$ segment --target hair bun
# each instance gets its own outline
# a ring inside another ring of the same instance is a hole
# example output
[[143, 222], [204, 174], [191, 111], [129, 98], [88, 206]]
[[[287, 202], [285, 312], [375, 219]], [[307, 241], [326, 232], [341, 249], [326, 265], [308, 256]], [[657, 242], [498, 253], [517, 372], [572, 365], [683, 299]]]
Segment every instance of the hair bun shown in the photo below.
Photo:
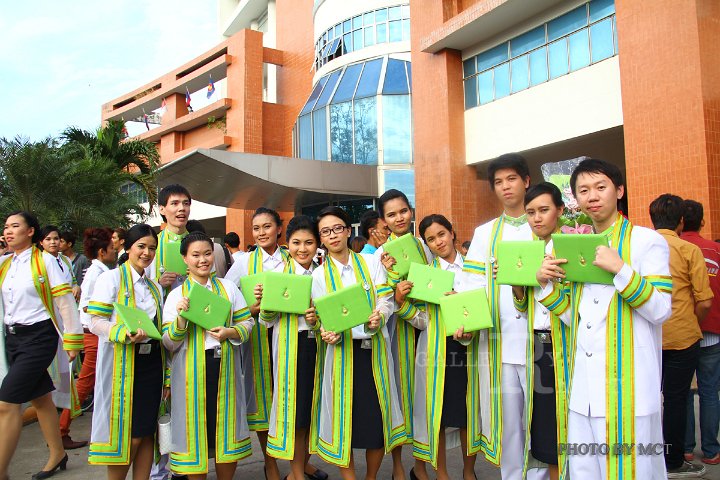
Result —
[[129, 258], [129, 256], [127, 252], [124, 252], [118, 259], [118, 266], [119, 266], [126, 262]]

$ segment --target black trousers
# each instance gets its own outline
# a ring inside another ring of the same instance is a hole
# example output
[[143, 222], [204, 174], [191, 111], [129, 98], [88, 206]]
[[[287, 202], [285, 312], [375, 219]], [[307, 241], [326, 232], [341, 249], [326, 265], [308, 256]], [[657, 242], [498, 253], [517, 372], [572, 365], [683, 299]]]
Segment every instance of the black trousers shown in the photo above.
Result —
[[680, 350], [662, 350], [662, 381], [663, 403], [663, 433], [665, 443], [670, 445], [665, 455], [666, 468], [671, 469], [682, 467], [684, 459], [684, 449], [687, 415], [687, 400], [693, 375], [697, 366], [700, 350], [699, 341], [686, 349]]

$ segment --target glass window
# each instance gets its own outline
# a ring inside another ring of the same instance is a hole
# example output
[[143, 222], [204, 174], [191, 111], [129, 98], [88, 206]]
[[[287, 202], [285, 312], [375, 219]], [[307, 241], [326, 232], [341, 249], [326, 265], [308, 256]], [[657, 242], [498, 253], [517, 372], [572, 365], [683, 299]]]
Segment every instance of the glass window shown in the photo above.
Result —
[[312, 112], [313, 128], [313, 158], [317, 160], [328, 160], [327, 143], [327, 108], [323, 108]]
[[583, 5], [547, 23], [548, 41], [551, 41], [568, 34], [575, 30], [587, 25], [587, 5]]
[[350, 101], [338, 104], [334, 104], [330, 106], [330, 118], [331, 126], [330, 130], [331, 138], [331, 157], [332, 161], [344, 163], [353, 163], [352, 114], [352, 105]]
[[545, 42], [545, 26], [543, 25], [510, 40], [511, 56], [513, 57], [521, 55], [544, 44]]
[[396, 6], [394, 7], [390, 7], [389, 10], [389, 19], [392, 20], [396, 20], [400, 19], [402, 15], [401, 8], [400, 6]]
[[476, 57], [471, 57], [463, 62], [463, 71], [464, 77], [468, 77], [476, 73]]
[[412, 150], [411, 103], [409, 95], [382, 96], [383, 140], [384, 149], [383, 156], [383, 164], [403, 164], [412, 162]]
[[564, 38], [556, 42], [549, 44], [548, 48], [549, 64], [549, 69], [550, 79], [553, 79], [565, 74], [568, 73], [567, 40]]
[[405, 194], [412, 205], [415, 205], [415, 195], [414, 170], [409, 169], [407, 170], [385, 170], [384, 175], [384, 186], [386, 191], [390, 189], [395, 189], [399, 190]]
[[345, 54], [349, 53], [353, 51], [352, 44], [352, 35], [353, 34], [349, 33], [343, 36], [343, 54]]
[[352, 23], [353, 29], [356, 29], [362, 27], [362, 16], [356, 16], [352, 19]]
[[494, 100], [493, 83], [493, 70], [489, 70], [485, 72], [478, 75], [478, 86], [480, 105], [485, 104], [490, 102]]
[[342, 34], [342, 24], [339, 24], [334, 27], [334, 35], [336, 38], [341, 36]]
[[374, 19], [374, 12], [368, 12], [363, 15], [363, 24], [364, 26], [368, 26], [374, 24], [375, 20]]
[[382, 94], [405, 94], [409, 93], [404, 61], [393, 59], [388, 59], [385, 77]]
[[364, 46], [370, 46], [375, 44], [375, 37], [374, 35], [375, 31], [374, 27], [370, 26], [364, 28]]
[[389, 22], [389, 42], [397, 42], [402, 40], [402, 22], [399, 20]]
[[303, 115], [308, 112], [311, 111], [322, 90], [323, 87], [327, 81], [330, 76], [326, 75], [319, 80], [312, 92], [301, 112], [300, 115]]
[[405, 62], [406, 69], [408, 81], [409, 89], [410, 93], [412, 90], [412, 67], [411, 62]]
[[613, 29], [615, 54], [618, 54], [619, 47], [618, 46], [617, 22], [616, 17], [615, 16], [614, 18], [613, 16]]
[[402, 17], [406, 19], [410, 18], [410, 8], [409, 4], [405, 5], [402, 5]]
[[542, 48], [534, 51], [529, 54], [530, 68], [530, 82], [533, 86], [548, 80], [547, 59], [547, 47]]
[[299, 145], [300, 149], [299, 154], [300, 158], [307, 159], [311, 159], [313, 155], [312, 142], [312, 131], [311, 118], [309, 114], [299, 117], [298, 125]]
[[383, 61], [383, 58], [379, 58], [366, 62], [360, 78], [355, 96], [355, 99], [377, 95], [378, 83]]
[[329, 102], [342, 71], [339, 70], [332, 73], [329, 77], [325, 87], [322, 92], [314, 108], [317, 109], [326, 106]]
[[362, 69], [363, 63], [350, 65], [346, 68], [332, 101], [333, 104], [351, 100], [354, 94], [355, 90]]
[[473, 76], [464, 80], [465, 109], [469, 109], [478, 105], [477, 76]]
[[612, 20], [609, 18], [590, 26], [591, 50], [592, 63], [594, 63], [610, 57], [614, 54], [613, 43]]
[[498, 99], [507, 96], [510, 92], [510, 73], [509, 62], [499, 66], [494, 69], [494, 76], [495, 98]]
[[614, 0], [592, 0], [589, 5], [589, 13], [590, 23], [594, 22], [615, 13], [615, 9]]
[[512, 61], [511, 62], [511, 92], [514, 93], [525, 89], [529, 87], [529, 64], [528, 55], [524, 55]]
[[587, 66], [590, 64], [590, 50], [588, 36], [588, 29], [584, 29], [573, 34], [568, 37], [570, 58], [570, 70], [574, 71]]
[[410, 38], [410, 21], [409, 19], [406, 19], [402, 20], [402, 39], [405, 40], [409, 40]]
[[382, 8], [375, 11], [375, 20], [377, 23], [386, 21], [387, 19], [387, 10], [386, 8]]
[[377, 165], [378, 161], [377, 117], [377, 110], [376, 105], [377, 97], [370, 97], [354, 101], [354, 119], [355, 133], [354, 137], [355, 153], [355, 164]]
[[364, 45], [363, 44], [363, 31], [364, 30], [360, 29], [359, 30], [355, 30], [353, 33], [353, 49], [356, 50], [362, 49]]
[[383, 43], [387, 42], [387, 24], [385, 23], [380, 23], [376, 25], [376, 39], [377, 43]]
[[343, 22], [343, 32], [346, 33], [350, 32], [352, 30], [351, 25], [351, 20], [347, 20]]
[[477, 71], [480, 72], [508, 60], [508, 46], [506, 42], [482, 53], [477, 56]]

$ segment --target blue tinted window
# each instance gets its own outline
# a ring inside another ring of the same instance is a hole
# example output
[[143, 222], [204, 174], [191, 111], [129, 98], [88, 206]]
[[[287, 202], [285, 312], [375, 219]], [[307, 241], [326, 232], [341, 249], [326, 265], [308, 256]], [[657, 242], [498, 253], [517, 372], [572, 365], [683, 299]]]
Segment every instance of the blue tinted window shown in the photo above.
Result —
[[338, 103], [350, 100], [354, 94], [358, 80], [363, 64], [354, 64], [347, 67], [341, 79], [336, 92], [331, 103]]
[[412, 66], [411, 62], [405, 62], [406, 69], [408, 81], [409, 89], [410, 93], [412, 90]]
[[584, 29], [573, 34], [568, 37], [570, 58], [570, 70], [574, 71], [589, 65], [590, 63], [590, 51], [588, 37], [588, 29]]
[[412, 162], [411, 115], [409, 95], [382, 96], [383, 108], [382, 107], [383, 126], [383, 160], [384, 164], [400, 164]]
[[410, 38], [410, 20], [405, 18], [402, 22], [402, 39], [405, 40], [409, 40]]
[[589, 5], [589, 15], [591, 23], [610, 15], [615, 14], [615, 9], [614, 0], [592, 0]]
[[311, 159], [313, 155], [312, 144], [312, 133], [311, 119], [310, 114], [299, 117], [298, 123], [298, 129], [299, 145], [300, 149], [299, 154], [300, 158]]
[[355, 96], [356, 99], [371, 96], [375, 96], [377, 93], [379, 79], [383, 61], [381, 58], [366, 62], [360, 78]]
[[375, 34], [374, 36], [375, 31], [374, 27], [370, 26], [371, 27], [365, 27], [364, 30], [364, 46], [370, 46], [375, 44]]
[[464, 77], [468, 77], [476, 73], [476, 59], [475, 57], [471, 57], [463, 62], [463, 73]]
[[617, 24], [616, 17], [613, 17], [613, 30], [614, 40], [615, 54], [618, 54], [618, 41], [617, 28]]
[[477, 76], [473, 76], [464, 80], [464, 87], [465, 109], [469, 109], [478, 105]]
[[480, 104], [485, 104], [494, 100], [493, 83], [493, 70], [490, 70], [478, 75], [478, 85]]
[[376, 39], [377, 43], [385, 43], [387, 40], [387, 25], [386, 23], [376, 24]]
[[360, 29], [359, 30], [355, 30], [353, 33], [353, 46], [354, 50], [358, 50], [363, 48], [363, 31], [364, 30]]
[[327, 123], [326, 114], [327, 108], [323, 108], [312, 113], [313, 127], [313, 158], [317, 160], [328, 160], [327, 143]]
[[404, 61], [393, 59], [389, 59], [387, 63], [384, 84], [382, 94], [405, 94], [409, 93], [405, 68]]
[[352, 106], [350, 101], [343, 103], [330, 105], [330, 118], [331, 126], [330, 130], [331, 136], [331, 157], [332, 161], [344, 163], [353, 163], [352, 114]]
[[374, 12], [368, 12], [363, 15], [363, 25], [366, 26], [371, 25], [375, 22], [374, 17]]
[[477, 71], [480, 72], [496, 65], [508, 59], [508, 47], [506, 42], [482, 53], [477, 56]]
[[587, 5], [583, 5], [547, 23], [548, 31], [548, 40], [551, 41], [556, 39], [582, 27], [587, 25]]
[[400, 19], [401, 17], [401, 7], [399, 6], [395, 6], [397, 7], [393, 7], [389, 8], [389, 19], [392, 20]]
[[352, 23], [353, 29], [356, 29], [362, 27], [362, 16], [357, 16], [352, 19]]
[[383, 8], [375, 11], [375, 21], [378, 22], [382, 22], [387, 20], [387, 9]]
[[374, 165], [378, 163], [377, 115], [376, 101], [376, 97], [371, 97], [354, 101], [354, 124], [355, 128], [354, 135], [355, 157], [355, 163], [359, 164]]
[[347, 20], [343, 22], [343, 32], [346, 33], [350, 32], [352, 30], [351, 25], [351, 20]]
[[339, 24], [334, 27], [334, 36], [336, 37], [340, 37], [342, 34], [342, 24]]
[[399, 20], [389, 22], [389, 42], [397, 42], [402, 40], [402, 22]]
[[412, 205], [415, 205], [415, 195], [414, 170], [386, 170], [384, 173], [384, 182], [385, 190], [391, 189], [395, 189], [399, 190], [405, 194]]
[[327, 105], [330, 99], [335, 87], [339, 77], [340, 77], [341, 71], [338, 70], [332, 73], [329, 77], [325, 87], [322, 92], [315, 107], [316, 109], [323, 107]]
[[410, 16], [410, 8], [409, 4], [407, 5], [402, 5], [402, 17], [405, 18], [409, 18]]
[[494, 69], [494, 76], [495, 98], [498, 99], [509, 95], [510, 91], [510, 72], [509, 63], [504, 64], [499, 66]]
[[545, 43], [545, 26], [543, 25], [513, 39], [510, 41], [511, 55], [513, 57], [520, 55], [540, 46]]
[[329, 77], [326, 75], [320, 79], [316, 85], [301, 112], [300, 115], [303, 115], [308, 112], [312, 109], [321, 92], [323, 87], [327, 81]]
[[511, 91], [514, 93], [525, 89], [529, 87], [529, 65], [528, 56], [524, 55], [516, 59], [511, 62]]
[[352, 35], [353, 34], [349, 33], [343, 36], [343, 53], [345, 54], [353, 51], [352, 44]]
[[545, 47], [534, 51], [529, 54], [530, 68], [530, 81], [531, 85], [536, 85], [544, 82], [548, 80], [547, 59], [547, 48]]
[[548, 46], [549, 66], [550, 79], [553, 79], [565, 74], [568, 73], [567, 40], [564, 38], [556, 42], [552, 43]]
[[590, 26], [591, 48], [592, 63], [611, 57], [614, 53], [613, 44], [612, 19], [609, 18]]

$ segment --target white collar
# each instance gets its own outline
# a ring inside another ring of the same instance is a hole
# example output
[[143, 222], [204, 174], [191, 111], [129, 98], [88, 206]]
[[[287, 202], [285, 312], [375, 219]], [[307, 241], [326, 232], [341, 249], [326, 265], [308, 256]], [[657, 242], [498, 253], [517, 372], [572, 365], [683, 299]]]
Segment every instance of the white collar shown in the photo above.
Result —
[[261, 251], [263, 259], [263, 263], [266, 259], [273, 259], [277, 261], [281, 261], [282, 259], [282, 255], [280, 252], [281, 246], [277, 245], [275, 252], [271, 255], [261, 247], [257, 246]]
[[133, 285], [144, 284], [146, 285], [146, 279], [145, 275], [141, 275], [137, 273], [137, 271], [131, 266], [133, 265], [128, 265], [131, 272], [132, 279], [133, 281]]
[[448, 269], [450, 265], [454, 265], [460, 268], [461, 269], [463, 268], [463, 264], [462, 257], [460, 253], [456, 251], [455, 259], [452, 264], [444, 260], [443, 258], [439, 257], [438, 258], [440, 265], [441, 269], [445, 270], [449, 270]]
[[343, 269], [350, 268], [352, 271], [353, 267], [352, 264], [352, 260], [350, 256], [348, 258], [348, 264], [346, 265], [342, 264], [341, 262], [330, 255], [329, 256], [330, 258], [337, 268], [342, 271]]
[[294, 259], [293, 260], [294, 264], [295, 272], [300, 275], [304, 275], [310, 273], [312, 273], [315, 267], [314, 263], [311, 263], [310, 268], [306, 269], [301, 265]]
[[100, 268], [102, 272], [108, 271], [109, 269], [109, 267], [101, 261], [97, 259], [93, 259], [91, 262], [91, 264], [95, 265], [99, 268]]
[[16, 261], [15, 260], [23, 262], [27, 261], [30, 257], [32, 252], [32, 247], [31, 247], [19, 254], [13, 253], [12, 261]]

